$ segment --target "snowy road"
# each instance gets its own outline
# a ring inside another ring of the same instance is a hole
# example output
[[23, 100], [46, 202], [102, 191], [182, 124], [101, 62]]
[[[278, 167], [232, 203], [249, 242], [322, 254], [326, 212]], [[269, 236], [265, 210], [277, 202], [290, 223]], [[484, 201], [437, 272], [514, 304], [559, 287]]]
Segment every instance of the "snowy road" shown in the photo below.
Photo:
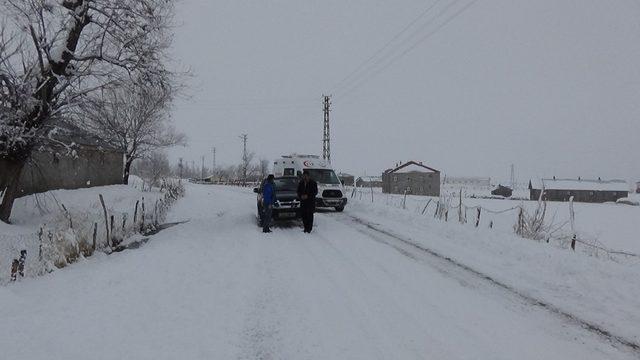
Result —
[[170, 220], [192, 219], [189, 223], [163, 231], [140, 249], [92, 259], [39, 279], [32, 279], [0, 289], [0, 348], [4, 359], [414, 359], [636, 359], [638, 353], [561, 317], [442, 259], [394, 241], [391, 237], [352, 220], [350, 212], [317, 214], [314, 234], [304, 234], [296, 224], [275, 228], [273, 234], [262, 234], [255, 224], [255, 198], [245, 189], [190, 185], [186, 198], [177, 203]]

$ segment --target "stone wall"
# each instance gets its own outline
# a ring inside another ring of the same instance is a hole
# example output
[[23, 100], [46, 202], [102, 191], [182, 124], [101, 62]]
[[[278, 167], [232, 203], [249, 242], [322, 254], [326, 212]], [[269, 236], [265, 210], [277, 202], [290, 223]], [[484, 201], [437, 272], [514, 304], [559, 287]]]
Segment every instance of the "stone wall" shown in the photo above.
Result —
[[102, 151], [92, 148], [83, 148], [78, 150], [76, 157], [55, 154], [47, 152], [34, 152], [31, 160], [23, 170], [20, 181], [19, 196], [27, 195], [57, 189], [73, 189], [118, 184], [122, 184], [123, 164], [123, 156], [120, 152]]

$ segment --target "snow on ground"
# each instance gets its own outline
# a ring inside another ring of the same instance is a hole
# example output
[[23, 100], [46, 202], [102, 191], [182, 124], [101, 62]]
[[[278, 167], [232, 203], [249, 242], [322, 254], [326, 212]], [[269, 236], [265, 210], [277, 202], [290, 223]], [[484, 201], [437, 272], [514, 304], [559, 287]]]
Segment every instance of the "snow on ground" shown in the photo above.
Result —
[[[597, 289], [607, 283], [627, 282], [629, 297], [615, 292], [593, 312], [607, 311], [615, 317], [599, 325], [608, 326], [619, 336], [638, 341], [638, 327], [628, 327], [637, 315], [638, 279], [629, 276], [639, 268], [580, 255], [515, 238], [503, 238], [487, 230], [473, 230], [442, 223], [420, 223], [405, 211], [355, 202], [342, 214], [331, 212], [317, 214], [314, 234], [303, 234], [298, 223], [281, 224], [270, 234], [261, 234], [255, 222], [255, 198], [249, 189], [218, 186], [189, 185], [186, 197], [173, 208], [169, 221], [192, 220], [157, 234], [142, 248], [108, 256], [93, 257], [49, 275], [0, 287], [0, 347], [5, 358], [30, 360], [46, 358], [77, 359], [261, 359], [636, 359], [639, 353], [607, 339], [447, 261], [409, 247], [393, 243], [393, 239], [354, 220], [361, 219], [425, 244], [440, 244], [448, 251], [460, 251], [462, 258], [500, 273], [526, 291], [533, 285], [543, 288], [533, 295], [548, 296], [549, 301], [561, 300], [549, 294], [572, 296], [560, 305], [583, 316], [581, 304], [593, 294], [576, 292], [584, 280], [594, 284], [587, 289]], [[539, 271], [535, 259], [553, 268], [521, 278], [524, 270]], [[579, 273], [593, 265], [590, 276]], [[631, 318], [626, 322], [619, 320], [623, 314]]]
[[640, 311], [640, 279], [637, 275], [640, 270], [640, 258], [625, 258], [619, 262], [607, 258], [593, 257], [515, 236], [512, 231], [493, 230], [483, 227], [475, 228], [473, 224], [459, 225], [453, 216], [450, 222], [446, 223], [418, 213], [388, 206], [381, 202], [372, 204], [369, 199], [352, 201], [349, 213], [373, 223], [378, 227], [399, 234], [441, 254], [449, 257], [538, 299], [547, 301], [594, 323], [601, 324], [619, 334], [625, 334], [636, 342], [640, 341]]
[[92, 233], [94, 222], [98, 223], [98, 239], [104, 239], [104, 217], [98, 194], [102, 194], [109, 214], [115, 214], [117, 224], [121, 224], [122, 214], [127, 213], [130, 225], [135, 208], [135, 203], [144, 197], [147, 205], [147, 214], [160, 194], [158, 191], [146, 192], [139, 191], [138, 177], [131, 177], [131, 185], [118, 185], [97, 187], [73, 190], [55, 190], [44, 193], [27, 196], [16, 199], [11, 218], [12, 224], [0, 223], [0, 285], [9, 280], [11, 260], [19, 256], [20, 250], [24, 249], [28, 250], [27, 259], [27, 276], [33, 276], [38, 266], [39, 237], [38, 233], [41, 227], [45, 234], [45, 240], [48, 232], [65, 231], [68, 227], [68, 220], [63, 209], [62, 204], [69, 211], [74, 227], [79, 232]]
[[[633, 206], [613, 203], [595, 204], [574, 202], [576, 230], [580, 238], [590, 242], [595, 241], [606, 248], [640, 254], [640, 206]], [[521, 206], [531, 211], [535, 210], [536, 202], [519, 200], [463, 197], [463, 204], [469, 207], [481, 206], [485, 209], [503, 213], [495, 214], [485, 211], [481, 215], [481, 227], [488, 227], [491, 221], [494, 225], [494, 229], [507, 233], [512, 233], [517, 219], [516, 207]], [[565, 224], [564, 230], [568, 235], [570, 231], [569, 220], [569, 204], [565, 202], [548, 202], [548, 218], [553, 220], [556, 224]], [[433, 216], [438, 198], [408, 195], [405, 208], [409, 211], [415, 213], [421, 213], [427, 203], [431, 200], [426, 214]], [[402, 207], [403, 195], [396, 195], [382, 194], [381, 189], [377, 188], [374, 191], [374, 204], [378, 205], [382, 204], [393, 207]], [[356, 199], [371, 202], [370, 189], [357, 189]], [[469, 209], [466, 215], [470, 223], [474, 223], [476, 214], [475, 210]], [[468, 195], [482, 196], [482, 191], [463, 191], [463, 196]], [[635, 201], [640, 201], [640, 194], [630, 194], [629, 198]], [[447, 196], [458, 195], [457, 191], [446, 191]], [[452, 205], [458, 205], [458, 198], [452, 198]], [[457, 217], [457, 210], [453, 210], [456, 214], [450, 214], [455, 221]], [[508, 209], [514, 209], [510, 211], [501, 212]]]

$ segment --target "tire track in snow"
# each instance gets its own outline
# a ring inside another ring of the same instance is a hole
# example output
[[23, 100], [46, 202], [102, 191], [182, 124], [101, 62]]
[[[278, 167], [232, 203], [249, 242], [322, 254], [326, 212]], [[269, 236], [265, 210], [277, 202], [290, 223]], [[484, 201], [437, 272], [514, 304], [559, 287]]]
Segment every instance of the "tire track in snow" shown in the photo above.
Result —
[[[482, 272], [438, 252], [423, 245], [418, 244], [410, 240], [356, 216], [344, 214], [348, 217], [355, 223], [371, 231], [384, 235], [389, 238], [413, 249], [441, 260], [492, 285], [516, 296], [529, 304], [543, 309], [604, 339], [614, 345], [621, 346], [635, 353], [640, 355], [640, 345], [625, 337], [611, 332], [594, 323], [587, 321], [548, 302], [538, 299], [527, 294]], [[372, 239], [393, 248], [397, 251], [406, 256], [415, 260], [415, 256], [407, 255], [407, 250], [402, 247], [380, 239]]]
[[[257, 290], [251, 303], [250, 308], [242, 335], [243, 339], [242, 352], [238, 359], [255, 359], [266, 360], [282, 358], [282, 346], [283, 338], [281, 331], [286, 310], [285, 303], [286, 288], [282, 285], [284, 280], [276, 273], [276, 263], [277, 257], [265, 256], [264, 260], [259, 265], [259, 270], [254, 273], [261, 274], [261, 285]], [[262, 246], [263, 251], [269, 251]]]

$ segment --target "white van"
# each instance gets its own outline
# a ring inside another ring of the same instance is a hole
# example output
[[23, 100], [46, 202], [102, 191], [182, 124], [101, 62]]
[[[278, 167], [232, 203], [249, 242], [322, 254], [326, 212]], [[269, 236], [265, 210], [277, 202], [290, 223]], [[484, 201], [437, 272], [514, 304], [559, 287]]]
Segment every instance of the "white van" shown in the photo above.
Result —
[[303, 171], [308, 171], [312, 179], [316, 181], [318, 185], [318, 195], [316, 199], [316, 206], [323, 208], [334, 208], [339, 212], [343, 211], [347, 203], [347, 200], [343, 186], [329, 163], [323, 160], [319, 156], [313, 155], [308, 155], [292, 154], [290, 155], [284, 155], [279, 159], [274, 161], [273, 174], [277, 177], [300, 177]]

